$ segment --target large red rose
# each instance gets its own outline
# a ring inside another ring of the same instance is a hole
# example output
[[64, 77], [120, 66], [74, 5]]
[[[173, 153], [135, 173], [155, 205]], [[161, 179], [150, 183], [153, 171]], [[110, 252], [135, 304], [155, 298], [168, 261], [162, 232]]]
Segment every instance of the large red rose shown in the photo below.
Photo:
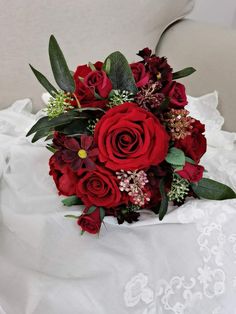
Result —
[[122, 203], [122, 195], [118, 185], [118, 181], [116, 177], [109, 171], [102, 167], [98, 166], [95, 170], [91, 171], [86, 170], [82, 170], [78, 172], [79, 178], [78, 182], [76, 186], [76, 194], [83, 202], [87, 206], [92, 206], [90, 205], [108, 207], [113, 207], [117, 206]]
[[194, 127], [191, 131], [191, 135], [186, 136], [184, 139], [181, 139], [175, 142], [175, 147], [182, 149], [184, 151], [185, 155], [191, 158], [197, 163], [199, 162], [201, 157], [203, 156], [206, 151], [206, 144], [207, 144], [205, 136], [201, 133], [205, 133], [205, 127], [200, 121], [196, 120], [195, 121], [192, 126]]
[[190, 182], [196, 183], [201, 180], [203, 175], [204, 169], [204, 167], [200, 165], [192, 164], [187, 162], [183, 168], [182, 170], [175, 172], [178, 174], [183, 178], [189, 181]]
[[144, 64], [140, 62], [138, 62], [130, 65], [132, 71], [136, 84], [137, 87], [141, 87], [147, 84], [149, 80], [149, 73], [147, 72], [146, 71]]
[[[107, 103], [107, 100], [97, 100], [94, 94], [94, 89], [89, 87], [89, 86], [84, 83], [85, 77], [89, 75], [92, 71], [93, 72], [91, 68], [86, 65], [80, 65], [82, 66], [78, 66], [74, 74], [74, 79], [76, 86], [75, 94], [79, 101], [82, 107], [94, 107], [105, 108]], [[96, 62], [94, 65], [97, 71], [101, 71], [102, 67], [102, 62]], [[76, 106], [76, 101], [72, 101], [74, 102], [72, 104]]]
[[162, 91], [165, 95], [169, 97], [170, 105], [170, 107], [178, 109], [178, 108], [182, 108], [188, 104], [186, 103], [188, 103], [184, 85], [180, 83], [173, 81], [165, 87]]
[[99, 232], [101, 226], [100, 209], [97, 207], [91, 214], [87, 214], [89, 207], [87, 209], [86, 207], [82, 214], [77, 221], [77, 223], [81, 228], [84, 231], [88, 232], [92, 234], [95, 234]]
[[54, 153], [54, 155], [50, 158], [49, 162], [50, 170], [49, 174], [52, 176], [60, 195], [61, 194], [66, 196], [70, 196], [75, 194], [75, 189], [78, 178], [76, 174], [70, 169], [70, 167], [59, 162]]
[[104, 163], [107, 168], [114, 170], [130, 170], [143, 169], [153, 165], [157, 165], [165, 159], [168, 150], [169, 136], [157, 118], [151, 113], [139, 107], [134, 103], [125, 103], [109, 110], [99, 121], [96, 126], [94, 135], [99, 151], [99, 160]]

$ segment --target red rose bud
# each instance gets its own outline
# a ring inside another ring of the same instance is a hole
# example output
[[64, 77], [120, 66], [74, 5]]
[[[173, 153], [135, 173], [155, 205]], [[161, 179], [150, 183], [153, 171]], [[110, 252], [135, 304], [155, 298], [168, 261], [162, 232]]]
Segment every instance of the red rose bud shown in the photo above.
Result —
[[[93, 72], [91, 68], [86, 65], [81, 65], [83, 66], [78, 66], [74, 74], [74, 80], [76, 85], [76, 89], [75, 93], [80, 103], [81, 107], [97, 107], [102, 108], [106, 107], [107, 101], [107, 100], [97, 100], [94, 94], [94, 90], [84, 84], [84, 80], [86, 76]], [[100, 71], [102, 67], [102, 62], [97, 61], [94, 65], [97, 71]], [[72, 101], [72, 105], [76, 106], [77, 105], [76, 101]]]
[[87, 75], [84, 79], [84, 85], [89, 88], [93, 90], [100, 96], [103, 98], [107, 98], [109, 94], [112, 89], [112, 84], [110, 80], [107, 76], [105, 72], [100, 70], [101, 71], [93, 71], [87, 74]]
[[167, 154], [169, 141], [169, 137], [164, 127], [153, 114], [139, 107], [134, 103], [125, 103], [107, 111], [105, 115], [98, 122], [95, 129], [94, 137], [99, 149], [99, 160], [104, 163], [106, 167], [112, 170], [129, 170], [144, 169], [152, 165], [157, 165], [163, 161]]
[[189, 181], [189, 182], [196, 183], [201, 180], [203, 176], [204, 168], [203, 166], [199, 165], [192, 164], [187, 162], [182, 170], [175, 172], [178, 174], [183, 178]]
[[175, 108], [182, 108], [186, 106], [187, 104], [188, 103], [184, 85], [180, 83], [178, 83], [174, 81], [166, 86], [162, 91], [168, 98], [169, 96], [170, 103], [170, 107]]
[[101, 225], [100, 210], [98, 206], [92, 213], [88, 214], [87, 213], [88, 209], [89, 211], [89, 207], [87, 207], [77, 221], [77, 223], [81, 228], [82, 230], [92, 234], [95, 234], [99, 232]]
[[149, 73], [146, 72], [145, 67], [143, 63], [138, 62], [130, 65], [132, 71], [136, 84], [137, 87], [141, 87], [147, 84], [149, 80]]

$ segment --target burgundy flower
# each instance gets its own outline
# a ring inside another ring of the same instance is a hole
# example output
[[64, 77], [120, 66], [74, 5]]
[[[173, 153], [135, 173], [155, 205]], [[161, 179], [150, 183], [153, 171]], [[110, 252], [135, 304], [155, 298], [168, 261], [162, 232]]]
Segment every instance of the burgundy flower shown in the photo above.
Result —
[[70, 164], [70, 166], [73, 171], [77, 171], [84, 166], [89, 170], [93, 170], [95, 167], [94, 159], [98, 156], [98, 149], [95, 147], [92, 136], [82, 135], [81, 134], [80, 141], [76, 140], [75, 138], [63, 136], [54, 138], [54, 142], [59, 149], [57, 153], [57, 158], [66, 163]]

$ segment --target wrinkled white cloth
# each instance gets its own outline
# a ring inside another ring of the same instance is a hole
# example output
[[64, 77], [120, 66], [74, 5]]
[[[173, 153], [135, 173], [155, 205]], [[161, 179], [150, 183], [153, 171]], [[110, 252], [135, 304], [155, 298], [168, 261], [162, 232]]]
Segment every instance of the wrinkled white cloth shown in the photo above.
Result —
[[[34, 123], [37, 116], [31, 114], [31, 101], [27, 99], [16, 102], [7, 109], [0, 111], [0, 174], [1, 178], [0, 195], [0, 314], [132, 314], [236, 314], [236, 200], [214, 201], [189, 199], [187, 203], [175, 210], [171, 209], [161, 223], [153, 214], [144, 211], [139, 222], [131, 225], [125, 224], [118, 226], [114, 218], [106, 218], [99, 237], [86, 234], [80, 237], [80, 230], [73, 219], [64, 218], [65, 213], [79, 214], [79, 207], [75, 206], [71, 208], [63, 207], [53, 182], [48, 173], [48, 160], [51, 154], [45, 149], [43, 140], [33, 144], [24, 135]], [[207, 176], [227, 184], [236, 189], [236, 149], [235, 144], [236, 134], [221, 131], [223, 119], [217, 110], [218, 97], [216, 92], [199, 98], [189, 97], [188, 110], [197, 118], [206, 123], [206, 133], [208, 140], [208, 151], [201, 162], [208, 169]]]

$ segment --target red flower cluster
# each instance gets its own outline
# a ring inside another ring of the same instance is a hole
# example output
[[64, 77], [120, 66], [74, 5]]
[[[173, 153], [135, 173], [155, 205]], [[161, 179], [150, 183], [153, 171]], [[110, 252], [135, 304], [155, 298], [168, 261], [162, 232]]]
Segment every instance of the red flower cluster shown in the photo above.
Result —
[[[195, 194], [191, 191], [191, 183], [195, 183], [201, 180], [204, 168], [198, 164], [206, 149], [206, 140], [204, 134], [204, 126], [198, 121], [188, 116], [188, 111], [183, 108], [188, 104], [184, 85], [173, 80], [174, 76], [173, 71], [165, 57], [161, 58], [152, 54], [151, 50], [145, 48], [137, 54], [143, 59], [130, 65], [131, 72], [133, 77], [134, 91], [118, 90], [114, 91], [112, 78], [102, 62], [97, 62], [93, 64], [78, 66], [74, 74], [74, 78], [76, 89], [71, 103], [76, 108], [79, 104], [82, 108], [99, 108], [103, 110], [103, 115], [93, 121], [93, 128], [86, 128], [82, 134], [71, 135], [60, 130], [55, 132], [52, 146], [55, 151], [49, 162], [50, 168], [50, 175], [52, 175], [59, 193], [68, 196], [75, 196], [85, 205], [85, 209], [77, 221], [83, 230], [92, 233], [99, 232], [104, 215], [113, 215], [117, 217], [119, 223], [137, 221], [140, 209], [145, 208], [158, 212], [163, 196], [160, 186], [164, 181], [164, 193], [177, 204], [183, 202], [186, 196]], [[188, 187], [185, 194], [175, 195], [174, 176], [182, 180], [184, 185]], [[180, 155], [185, 157], [181, 162], [177, 159]], [[86, 124], [92, 123], [90, 118]]]
[[205, 127], [201, 122], [190, 116], [186, 106], [188, 102], [184, 85], [175, 80], [191, 74], [196, 70], [189, 67], [175, 73], [165, 57], [156, 56], [148, 47], [138, 52], [141, 61], [129, 64], [125, 57], [118, 51], [111, 53], [104, 62], [88, 63], [88, 65], [79, 65], [72, 76], [62, 52], [53, 34], [49, 42], [49, 52], [53, 74], [58, 85], [59, 91], [48, 81], [44, 75], [31, 66], [33, 72], [39, 81], [51, 95], [46, 110], [47, 115], [38, 120], [26, 135], [33, 135], [32, 142], [46, 137], [47, 148], [53, 153], [49, 161], [50, 173], [60, 194], [68, 197], [62, 201], [65, 206], [85, 205], [81, 215], [66, 215], [76, 219], [83, 232], [98, 234], [105, 216], [115, 216], [119, 224], [125, 222], [132, 223], [138, 220], [142, 209], [147, 209], [159, 215], [161, 221], [167, 212], [169, 202], [180, 206], [188, 196], [201, 198], [222, 200], [236, 197], [235, 193], [231, 188], [213, 180], [203, 177], [204, 167], [199, 164], [202, 157], [206, 151]]

